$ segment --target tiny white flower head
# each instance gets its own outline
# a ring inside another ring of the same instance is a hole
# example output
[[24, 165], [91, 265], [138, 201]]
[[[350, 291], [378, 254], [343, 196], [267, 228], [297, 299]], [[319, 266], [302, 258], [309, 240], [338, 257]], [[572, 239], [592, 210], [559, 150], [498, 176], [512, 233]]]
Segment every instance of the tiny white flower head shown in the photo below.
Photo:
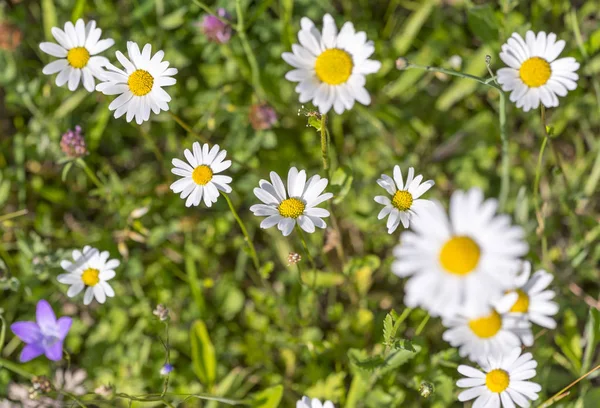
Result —
[[556, 328], [556, 322], [551, 316], [555, 315], [559, 309], [558, 305], [553, 300], [555, 296], [555, 292], [551, 290], [546, 290], [552, 281], [554, 276], [544, 270], [539, 270], [531, 276], [531, 264], [528, 262], [523, 262], [521, 273], [516, 278], [513, 286], [502, 298], [495, 302], [496, 309], [501, 313], [509, 313], [516, 316], [524, 316], [530, 321], [543, 327], [550, 329]]
[[274, 172], [270, 173], [271, 182], [260, 180], [259, 186], [253, 190], [256, 197], [264, 203], [251, 206], [250, 210], [257, 216], [267, 216], [259, 225], [264, 229], [277, 226], [284, 236], [289, 236], [297, 223], [307, 233], [315, 233], [315, 227], [325, 229], [326, 225], [322, 218], [331, 215], [326, 209], [315, 207], [321, 203], [333, 197], [333, 193], [323, 193], [328, 183], [327, 179], [316, 175], [307, 180], [307, 176], [304, 170], [298, 171], [296, 167], [292, 167], [289, 171], [287, 181], [287, 190], [280, 176]]
[[514, 33], [502, 47], [500, 57], [509, 67], [499, 69], [497, 73], [497, 79], [503, 90], [511, 92], [510, 101], [516, 102], [516, 106], [526, 112], [532, 109], [537, 109], [541, 102], [546, 108], [559, 106], [558, 96], [565, 97], [568, 92], [577, 88], [578, 75], [574, 72], [581, 66], [574, 58], [570, 57], [557, 59], [565, 46], [565, 40], [557, 40], [557, 36], [553, 33], [547, 34], [542, 31], [536, 35], [532, 30], [527, 32], [524, 40], [518, 33]]
[[193, 147], [193, 152], [188, 149], [184, 150], [184, 155], [187, 160], [187, 163], [179, 159], [173, 159], [172, 163], [175, 167], [172, 169], [172, 173], [182, 177], [182, 178], [172, 183], [170, 187], [174, 193], [180, 194], [181, 199], [187, 199], [185, 203], [186, 207], [194, 206], [198, 206], [203, 199], [206, 207], [211, 207], [217, 200], [219, 196], [219, 190], [229, 194], [232, 190], [229, 184], [233, 179], [228, 176], [217, 174], [231, 167], [231, 160], [224, 160], [227, 154], [227, 150], [220, 150], [219, 145], [215, 145], [211, 148], [207, 143], [201, 146], [198, 142], [194, 142]]
[[115, 55], [124, 68], [124, 71], [109, 63], [107, 64], [104, 82], [97, 85], [96, 89], [106, 95], [120, 95], [108, 105], [110, 110], [115, 112], [114, 117], [118, 118], [126, 114], [126, 119], [128, 123], [135, 117], [136, 123], [141, 124], [149, 119], [151, 111], [158, 115], [162, 111], [168, 111], [171, 98], [162, 87], [174, 85], [177, 81], [172, 76], [177, 74], [177, 68], [169, 68], [169, 62], [163, 61], [164, 53], [161, 49], [152, 56], [151, 51], [151, 44], [146, 44], [141, 52], [139, 46], [135, 42], [129, 41], [127, 45], [129, 59], [118, 50]]
[[482, 364], [490, 355], [501, 356], [508, 353], [516, 347], [519, 347], [522, 343], [527, 346], [533, 345], [533, 336], [530, 329], [530, 323], [525, 320], [506, 315], [502, 315], [494, 310], [483, 313], [471, 313], [442, 319], [444, 326], [448, 328], [443, 334], [443, 339], [448, 342], [454, 347], [458, 347], [460, 357], [467, 357], [472, 361]]
[[393, 179], [383, 173], [377, 183], [391, 195], [392, 199], [385, 196], [376, 196], [375, 201], [384, 206], [378, 216], [380, 220], [388, 216], [387, 225], [389, 235], [395, 231], [401, 222], [405, 229], [409, 227], [410, 218], [422, 211], [426, 211], [427, 207], [433, 204], [430, 200], [418, 199], [435, 184], [432, 180], [428, 180], [422, 183], [423, 177], [421, 174], [414, 177], [414, 168], [410, 167], [407, 176], [406, 183], [404, 183], [400, 167], [396, 164], [393, 171]]
[[292, 44], [292, 53], [287, 52], [282, 54], [282, 58], [295, 69], [286, 73], [286, 79], [298, 83], [296, 90], [299, 94], [299, 103], [305, 103], [312, 100], [313, 104], [318, 107], [321, 113], [325, 114], [333, 107], [336, 113], [340, 114], [353, 108], [355, 100], [364, 105], [369, 105], [371, 101], [370, 94], [365, 90], [366, 75], [378, 72], [381, 66], [381, 62], [368, 59], [375, 51], [373, 41], [368, 41], [365, 33], [361, 31], [356, 32], [352, 22], [346, 22], [338, 33], [337, 27], [331, 15], [327, 14], [323, 18], [323, 31], [319, 31], [311, 20], [305, 17], [301, 18], [301, 29], [298, 34], [300, 45]]
[[468, 191], [455, 191], [451, 197], [448, 216], [442, 205], [436, 202], [411, 220], [411, 229], [402, 233], [400, 243], [394, 250], [395, 261], [392, 265], [393, 273], [401, 277], [410, 277], [405, 286], [405, 304], [410, 307], [421, 306], [434, 316], [450, 317], [460, 313], [489, 310], [489, 302], [500, 297], [511, 287], [520, 266], [520, 259], [528, 250], [522, 228], [511, 224], [510, 216], [496, 214], [498, 204], [495, 199], [484, 199], [482, 190], [475, 188]]
[[458, 372], [467, 377], [457, 381], [457, 387], [469, 388], [459, 394], [458, 399], [462, 402], [476, 399], [472, 407], [498, 408], [529, 407], [531, 401], [538, 400], [538, 393], [542, 390], [540, 385], [529, 380], [535, 377], [537, 364], [530, 353], [521, 354], [521, 348], [515, 348], [508, 354], [498, 358], [491, 356], [482, 364], [483, 371], [463, 364], [458, 367]]
[[72, 252], [73, 261], [63, 260], [60, 265], [67, 273], [58, 275], [57, 280], [61, 283], [70, 285], [67, 294], [68, 297], [74, 297], [85, 289], [84, 300], [84, 305], [89, 305], [95, 297], [100, 304], [105, 303], [107, 297], [114, 297], [115, 294], [108, 281], [114, 277], [115, 273], [114, 269], [120, 265], [119, 261], [115, 259], [109, 259], [110, 255], [107, 251], [101, 252], [97, 249], [89, 246], [85, 246], [82, 251], [76, 250]]
[[100, 40], [102, 30], [96, 27], [96, 22], [92, 20], [86, 25], [82, 19], [78, 19], [76, 23], [66, 22], [62, 31], [58, 26], [51, 29], [52, 34], [58, 43], [44, 42], [39, 45], [40, 49], [44, 52], [59, 59], [48, 64], [44, 67], [42, 72], [46, 75], [58, 74], [56, 78], [56, 86], [62, 86], [68, 82], [68, 89], [72, 91], [76, 90], [81, 82], [88, 92], [92, 92], [95, 87], [95, 79], [103, 80], [104, 67], [109, 63], [108, 59], [97, 55], [110, 47], [114, 44], [114, 40], [109, 38]]
[[311, 399], [307, 396], [303, 396], [301, 400], [297, 401], [296, 406], [296, 408], [335, 408], [335, 407], [331, 401], [326, 401], [323, 403], [319, 400], [315, 398]]

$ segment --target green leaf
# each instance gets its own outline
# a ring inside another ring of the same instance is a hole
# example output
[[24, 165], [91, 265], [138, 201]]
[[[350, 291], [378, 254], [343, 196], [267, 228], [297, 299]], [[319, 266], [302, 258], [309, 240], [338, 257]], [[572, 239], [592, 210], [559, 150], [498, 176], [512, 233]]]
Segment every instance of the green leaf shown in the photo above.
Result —
[[331, 178], [331, 188], [334, 195], [334, 199], [333, 200], [334, 204], [338, 204], [343, 201], [349, 192], [352, 186], [353, 178], [352, 172], [350, 168], [346, 166], [341, 166], [336, 169], [333, 174]]
[[345, 394], [345, 385], [344, 380], [346, 376], [345, 372], [332, 373], [324, 380], [320, 380], [314, 385], [306, 390], [306, 395], [323, 400], [330, 400], [335, 403], [341, 399]]
[[274, 408], [278, 407], [282, 398], [283, 394], [283, 385], [278, 385], [262, 391], [256, 394], [253, 399], [252, 407], [257, 408]]
[[209, 387], [210, 387], [214, 384], [216, 377], [216, 352], [208, 334], [207, 329], [203, 321], [198, 320], [194, 322], [190, 331], [190, 335], [193, 369], [200, 382]]
[[471, 31], [484, 42], [487, 43], [497, 41], [499, 37], [499, 21], [491, 4], [484, 4], [486, 5], [476, 6], [468, 9], [467, 18], [467, 23]]
[[51, 33], [52, 28], [58, 25], [57, 22], [56, 9], [53, 0], [42, 0], [41, 3], [44, 32], [47, 40], [52, 40], [53, 42], [53, 37]]
[[318, 288], [329, 288], [343, 284], [344, 280], [344, 276], [341, 274], [332, 272], [310, 271], [303, 271], [302, 276], [302, 281], [307, 285], [312, 287], [313, 285]]
[[187, 12], [187, 7], [182, 7], [178, 9], [160, 19], [160, 25], [163, 29], [170, 30], [175, 29], [179, 27], [184, 23], [185, 19], [184, 19]]
[[53, 117], [55, 120], [64, 118], [66, 116], [76, 108], [80, 106], [83, 100], [90, 95], [85, 89], [81, 89], [74, 93], [63, 102], [56, 110], [53, 115]]
[[594, 353], [597, 345], [600, 341], [600, 311], [594, 308], [590, 308], [587, 322], [584, 330], [585, 348], [583, 358], [583, 362], [581, 370], [581, 375], [589, 371]]

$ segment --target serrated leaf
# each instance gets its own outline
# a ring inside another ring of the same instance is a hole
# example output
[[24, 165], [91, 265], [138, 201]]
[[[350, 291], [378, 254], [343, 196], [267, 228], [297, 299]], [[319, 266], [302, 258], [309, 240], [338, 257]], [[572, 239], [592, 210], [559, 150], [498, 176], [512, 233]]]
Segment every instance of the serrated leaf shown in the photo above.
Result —
[[214, 384], [216, 377], [216, 355], [214, 347], [210, 339], [206, 326], [202, 320], [195, 321], [190, 330], [190, 338], [193, 369], [200, 382], [209, 387], [210, 387]]

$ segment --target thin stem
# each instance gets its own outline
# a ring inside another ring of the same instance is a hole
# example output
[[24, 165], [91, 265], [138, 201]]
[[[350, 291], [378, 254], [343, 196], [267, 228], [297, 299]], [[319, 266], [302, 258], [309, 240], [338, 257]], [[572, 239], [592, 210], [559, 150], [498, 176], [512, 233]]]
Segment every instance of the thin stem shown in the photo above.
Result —
[[18, 365], [8, 360], [4, 359], [0, 357], [0, 366], [26, 378], [30, 379], [34, 377], [34, 374], [30, 373], [23, 369]]
[[329, 169], [330, 163], [328, 148], [329, 146], [327, 134], [327, 115], [322, 113], [321, 118], [321, 125], [320, 129], [321, 141], [321, 148], [323, 164], [323, 167], [326, 172]]
[[304, 234], [302, 230], [298, 224], [296, 224], [296, 228], [300, 237], [301, 242], [302, 242], [304, 250], [310, 263], [313, 270], [317, 270], [316, 269], [315, 263], [311, 255], [306, 242]]
[[539, 408], [547, 408], [555, 402], [565, 396], [563, 394], [575, 385], [590, 375], [594, 372], [600, 369], [600, 364], [568, 385], [550, 398], [543, 403]]
[[200, 140], [205, 143], [209, 143], [207, 139], [196, 132], [183, 120], [178, 116], [171, 111], [169, 111], [170, 116], [185, 130], [192, 135]]
[[20, 216], [26, 215], [28, 212], [28, 210], [27, 209], [23, 209], [12, 213], [10, 213], [3, 215], [0, 216], [0, 223], [11, 219], [16, 218]]
[[499, 93], [499, 107], [498, 111], [500, 130], [500, 136], [502, 144], [502, 159], [501, 182], [499, 198], [499, 205], [500, 209], [504, 209], [510, 189], [510, 168], [509, 145], [506, 124], [506, 98], [504, 93], [499, 85], [495, 83], [495, 77], [486, 79], [473, 75], [447, 69], [410, 63], [403, 69], [419, 69], [430, 72], [438, 72], [457, 77], [473, 80], [487, 86], [497, 89]]
[[257, 271], [260, 272], [261, 269], [259, 260], [253, 243], [243, 222], [239, 216], [227, 194], [221, 191], [222, 196], [224, 197], [228, 204], [230, 209], [240, 228], [245, 238], [247, 244], [250, 251], [250, 255]]
[[544, 219], [541, 211], [541, 207], [539, 197], [539, 184], [541, 176], [541, 171], [542, 165], [545, 149], [549, 139], [547, 135], [543, 139], [541, 147], [536, 168], [536, 172], [534, 182], [534, 205], [537, 219], [538, 223], [538, 233], [542, 233], [542, 264], [545, 264], [545, 262], [547, 251], [547, 241], [544, 232], [545, 227], [544, 223]]
[[[557, 165], [559, 167], [562, 179], [568, 192], [570, 192], [570, 183], [566, 177], [566, 173], [563, 166], [562, 161], [558, 152], [555, 145], [553, 144], [551, 139], [549, 139], [549, 143], [551, 147], [552, 152]], [[546, 137], [550, 137], [547, 130], [546, 121], [546, 114], [545, 108], [543, 104], [541, 104], [541, 120], [543, 129], [543, 133]]]
[[77, 164], [83, 169], [93, 183], [100, 189], [104, 189], [104, 185], [103, 184], [85, 162], [83, 159], [80, 158], [76, 160]]
[[416, 336], [420, 335], [423, 330], [430, 319], [430, 317], [429, 312], [422, 321], [418, 327], [415, 333]]
[[241, 0], [236, 0], [236, 4], [237, 24], [236, 28], [250, 67], [254, 88], [259, 100], [265, 100], [265, 92], [262, 87], [258, 62], [246, 35], [246, 28], [244, 24], [244, 16], [241, 5]]

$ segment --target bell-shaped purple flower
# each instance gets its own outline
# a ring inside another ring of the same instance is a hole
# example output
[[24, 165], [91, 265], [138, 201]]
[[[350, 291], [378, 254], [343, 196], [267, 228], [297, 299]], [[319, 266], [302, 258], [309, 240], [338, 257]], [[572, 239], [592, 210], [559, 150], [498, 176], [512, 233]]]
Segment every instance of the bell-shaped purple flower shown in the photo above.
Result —
[[41, 300], [37, 303], [36, 312], [36, 322], [30, 321], [15, 322], [11, 325], [11, 329], [15, 335], [21, 339], [26, 345], [21, 352], [20, 359], [21, 362], [27, 362], [43, 354], [50, 360], [54, 361], [58, 361], [62, 359], [63, 342], [72, 324], [72, 319], [69, 317], [62, 317], [57, 320], [55, 315], [49, 303], [45, 300]]

